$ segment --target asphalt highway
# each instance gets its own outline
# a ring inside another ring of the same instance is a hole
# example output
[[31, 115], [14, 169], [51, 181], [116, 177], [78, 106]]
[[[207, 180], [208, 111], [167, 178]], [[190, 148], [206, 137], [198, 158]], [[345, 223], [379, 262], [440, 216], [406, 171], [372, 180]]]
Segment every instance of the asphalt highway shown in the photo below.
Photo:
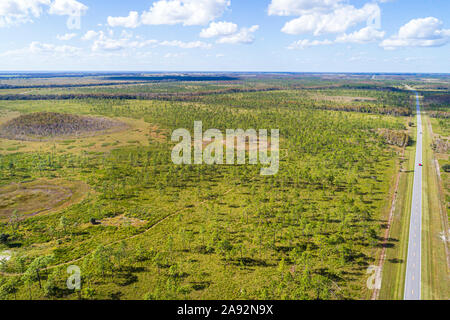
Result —
[[422, 214], [422, 147], [422, 126], [418, 93], [416, 93], [417, 124], [416, 156], [415, 160], [414, 179], [410, 222], [408, 248], [407, 263], [404, 294], [404, 300], [420, 300], [421, 296], [421, 248]]

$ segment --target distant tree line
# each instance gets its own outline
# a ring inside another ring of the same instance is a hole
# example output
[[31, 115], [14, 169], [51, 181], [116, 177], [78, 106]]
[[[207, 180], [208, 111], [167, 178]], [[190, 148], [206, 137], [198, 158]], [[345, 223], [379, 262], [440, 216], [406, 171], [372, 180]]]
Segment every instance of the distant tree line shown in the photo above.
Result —
[[225, 76], [195, 76], [173, 75], [168, 75], [164, 76], [117, 76], [107, 77], [103, 79], [108, 80], [144, 81], [155, 81], [159, 82], [164, 81], [178, 81], [182, 82], [189, 81], [189, 82], [194, 81], [228, 81], [241, 80], [237, 77]]
[[313, 86], [309, 87], [304, 85], [299, 84], [301, 85], [292, 85], [293, 90], [294, 89], [301, 89], [306, 90], [310, 89], [317, 90], [342, 89], [361, 90], [383, 91], [390, 92], [408, 92], [407, 90], [401, 89], [395, 87], [387, 86], [380, 86], [367, 84], [367, 85], [345, 84], [332, 84], [323, 86]]
[[160, 100], [187, 101], [191, 101], [196, 97], [208, 95], [214, 95], [232, 93], [260, 92], [265, 91], [272, 91], [281, 90], [281, 88], [275, 87], [270, 88], [250, 89], [244, 89], [234, 88], [211, 91], [204, 91], [192, 93], [138, 93], [134, 94], [122, 93], [93, 93], [85, 94], [81, 93], [61, 94], [37, 94], [33, 95], [25, 94], [10, 94], [0, 95], [0, 100], [60, 100], [83, 99], [121, 99], [134, 100], [138, 99], [147, 100]]
[[128, 85], [141, 84], [146, 82], [140, 81], [136, 81], [134, 82], [107, 82], [95, 83], [73, 84], [59, 84], [37, 85], [16, 85], [0, 84], [0, 89], [41, 89], [62, 88], [69, 88], [86, 87], [109, 86], [120, 85], [124, 85], [124, 84]]

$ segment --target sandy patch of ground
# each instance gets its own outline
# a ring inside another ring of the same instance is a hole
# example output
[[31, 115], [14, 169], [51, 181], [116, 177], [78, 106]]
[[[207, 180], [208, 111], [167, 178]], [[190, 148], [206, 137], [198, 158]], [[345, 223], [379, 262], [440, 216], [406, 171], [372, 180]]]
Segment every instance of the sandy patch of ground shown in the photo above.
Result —
[[[99, 133], [95, 135], [79, 137], [67, 137], [50, 141], [19, 141], [0, 138], [0, 154], [8, 154], [20, 152], [34, 152], [38, 151], [43, 152], [55, 151], [59, 153], [67, 153], [78, 154], [83, 151], [88, 152], [108, 152], [113, 149], [121, 147], [134, 146], [148, 146], [151, 141], [156, 141], [161, 142], [165, 141], [168, 133], [156, 126], [148, 123], [143, 120], [119, 117], [113, 119], [125, 123], [125, 127], [120, 130], [112, 130]], [[8, 113], [0, 114], [0, 124], [7, 121], [12, 118], [17, 117], [18, 112]]]
[[101, 135], [110, 132], [122, 131], [128, 128], [128, 125], [120, 121], [104, 117], [83, 116], [74, 114], [70, 114], [49, 112], [38, 112], [36, 113], [24, 114], [0, 124], [0, 137], [11, 140], [28, 141], [53, 141], [64, 140], [70, 138], [77, 138], [89, 136]]
[[161, 142], [165, 141], [169, 133], [159, 128], [158, 126], [150, 124], [148, 128], [149, 133], [148, 134], [151, 139], [156, 140]]
[[48, 180], [39, 180], [28, 183], [15, 183], [0, 188], [0, 219], [6, 219], [16, 214], [18, 219], [28, 218], [43, 213], [48, 213], [69, 206], [83, 197], [88, 189], [88, 186], [81, 182], [72, 182], [60, 180], [46, 181]]
[[11, 120], [20, 116], [20, 113], [18, 112], [6, 110], [0, 110], [0, 125], [1, 125]]
[[111, 226], [118, 226], [116, 227], [125, 226], [132, 226], [137, 227], [145, 225], [148, 222], [146, 221], [134, 218], [127, 217], [123, 214], [112, 218], [106, 218], [100, 221], [101, 225]]

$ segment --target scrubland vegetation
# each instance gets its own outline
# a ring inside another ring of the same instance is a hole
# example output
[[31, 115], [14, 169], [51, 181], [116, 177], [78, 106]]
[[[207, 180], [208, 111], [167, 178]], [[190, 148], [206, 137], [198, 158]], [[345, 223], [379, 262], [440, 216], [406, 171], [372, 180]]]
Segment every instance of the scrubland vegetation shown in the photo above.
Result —
[[[255, 79], [250, 86], [245, 81], [154, 83], [117, 89], [99, 86], [95, 97], [88, 92], [94, 88], [70, 88], [43, 94], [64, 95], [66, 90], [79, 90], [77, 99], [0, 101], [0, 126], [10, 132], [30, 116], [41, 114], [46, 125], [61, 123], [59, 114], [65, 113], [63, 121], [74, 123], [87, 116], [126, 120], [130, 127], [114, 134], [101, 134], [84, 141], [76, 137], [50, 140], [45, 142], [0, 140], [0, 212], [8, 213], [0, 216], [0, 252], [9, 252], [10, 258], [0, 265], [0, 298], [9, 299], [367, 299], [372, 294], [366, 287], [368, 265], [376, 265], [382, 247], [400, 154], [409, 141], [407, 130], [412, 112], [410, 93], [386, 84], [363, 84], [360, 89], [353, 83], [334, 81], [335, 88], [326, 80], [269, 79]], [[192, 131], [195, 120], [203, 120], [203, 127], [221, 129], [280, 128], [280, 170], [276, 176], [260, 177], [258, 166], [243, 165], [227, 166], [190, 165], [180, 166], [172, 164], [170, 134], [174, 129], [185, 128]], [[17, 194], [30, 183], [43, 183], [70, 190], [71, 195], [31, 217], [19, 209], [24, 197], [43, 197], [32, 193]], [[82, 289], [77, 292], [66, 288], [68, 265], [77, 265], [81, 269]], [[129, 89], [135, 95], [149, 95], [141, 99], [126, 99], [120, 96]], [[42, 131], [45, 136], [72, 133], [50, 129]], [[151, 94], [163, 94], [157, 99], [151, 98]], [[12, 118], [5, 116], [12, 113], [20, 115]]]
[[450, 212], [450, 174], [449, 176], [450, 168], [449, 154], [450, 150], [450, 123], [449, 119], [450, 111], [450, 90], [449, 86], [441, 86], [438, 89], [434, 88], [424, 93], [424, 97], [426, 112], [430, 119], [431, 130], [430, 134], [431, 146], [434, 152], [434, 156], [439, 165], [442, 192], [445, 199], [447, 214]]

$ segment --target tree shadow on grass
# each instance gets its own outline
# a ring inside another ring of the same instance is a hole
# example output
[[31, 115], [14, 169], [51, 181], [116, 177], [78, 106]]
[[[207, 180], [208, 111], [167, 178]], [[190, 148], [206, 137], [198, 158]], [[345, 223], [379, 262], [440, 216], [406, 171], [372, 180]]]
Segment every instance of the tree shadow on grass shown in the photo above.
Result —
[[191, 286], [193, 290], [198, 291], [203, 290], [207, 288], [211, 285], [211, 282], [209, 281], [201, 281], [197, 282], [191, 282]]
[[403, 259], [393, 258], [392, 259], [388, 259], [388, 260], [390, 263], [399, 264], [404, 262], [404, 261]]
[[268, 264], [266, 261], [259, 259], [255, 259], [247, 257], [244, 257], [236, 259], [232, 262], [232, 264], [237, 266], [252, 267], [267, 267], [271, 265], [272, 264]]
[[22, 243], [18, 242], [13, 242], [11, 243], [7, 243], [6, 246], [11, 249], [15, 248], [19, 248], [22, 247]]
[[394, 248], [395, 246], [395, 244], [391, 243], [380, 243], [376, 245], [378, 246], [376, 247], [383, 248]]
[[123, 293], [119, 291], [115, 292], [109, 293], [109, 296], [111, 300], [121, 300], [121, 298], [123, 295]]
[[120, 286], [127, 286], [131, 284], [135, 283], [138, 281], [138, 277], [135, 275], [131, 273], [120, 273], [114, 277], [114, 283], [115, 283]]
[[320, 268], [314, 270], [315, 273], [325, 277], [335, 282], [339, 282], [344, 280], [343, 278], [335, 274], [329, 272], [328, 269], [324, 268]]

